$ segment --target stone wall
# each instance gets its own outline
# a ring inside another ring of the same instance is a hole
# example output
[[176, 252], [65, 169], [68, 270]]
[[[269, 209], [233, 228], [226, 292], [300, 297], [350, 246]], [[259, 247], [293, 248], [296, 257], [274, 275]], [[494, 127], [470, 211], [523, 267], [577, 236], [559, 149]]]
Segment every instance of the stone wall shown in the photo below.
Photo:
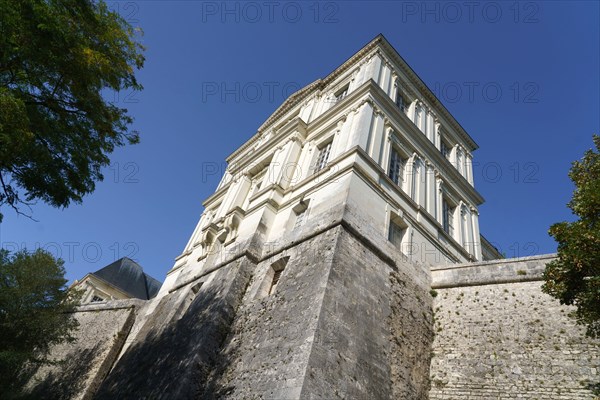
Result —
[[585, 338], [583, 328], [576, 325], [568, 315], [572, 308], [560, 305], [556, 300], [541, 292], [541, 275], [545, 266], [554, 256], [541, 256], [518, 259], [432, 268], [432, 286], [437, 293], [434, 303], [435, 321], [434, 325], [435, 335], [431, 368], [432, 389], [429, 396], [431, 400], [444, 399], [594, 399], [588, 385], [600, 382], [600, 347], [598, 342]]
[[79, 307], [75, 316], [80, 325], [74, 335], [76, 340], [71, 343], [64, 343], [54, 346], [48, 358], [58, 364], [41, 366], [34, 374], [26, 387], [26, 391], [32, 398], [45, 399], [90, 399], [104, 378], [109, 372], [123, 345], [135, 318], [136, 312], [144, 302], [136, 300], [121, 300]]
[[[383, 257], [368, 243], [362, 241], [348, 230], [341, 230], [334, 254], [317, 328], [315, 341], [309, 362], [302, 398], [317, 399], [426, 399], [429, 386], [428, 372], [429, 364], [429, 351], [433, 338], [431, 327], [432, 317], [432, 303], [426, 286], [419, 285], [412, 276], [416, 275], [416, 265]], [[393, 249], [387, 249], [388, 241], [379, 241], [379, 245], [389, 254], [398, 253]]]
[[[410, 398], [425, 399], [429, 388], [428, 369], [431, 340], [432, 303], [428, 293], [429, 286], [415, 284], [415, 265], [399, 261], [403, 258], [384, 240], [375, 245], [348, 225], [338, 223], [328, 227], [307, 226], [302, 232], [322, 232], [304, 240], [296, 238], [294, 246], [281, 251], [275, 250], [258, 263], [222, 351], [218, 365], [213, 371], [203, 393], [203, 398], [256, 399], [351, 399], [396, 398], [398, 393], [410, 393]], [[285, 259], [285, 267], [275, 292], [268, 296], [264, 290], [271, 266], [278, 264]], [[396, 260], [385, 254], [396, 254]], [[408, 337], [411, 331], [418, 339]]]
[[[57, 355], [68, 358], [70, 362], [39, 374], [29, 387], [39, 398], [152, 399], [250, 399], [374, 399], [403, 398], [426, 399], [429, 388], [428, 366], [432, 339], [432, 300], [425, 266], [410, 263], [379, 233], [367, 231], [354, 213], [342, 205], [334, 214], [330, 211], [273, 243], [262, 243], [260, 236], [248, 241], [248, 246], [214, 259], [220, 261], [192, 272], [163, 297], [133, 305], [125, 301], [89, 306], [78, 313], [81, 324], [79, 341], [53, 349]], [[283, 267], [276, 289], [272, 289], [275, 268]]]
[[[76, 315], [81, 325], [76, 342], [55, 347], [52, 356], [66, 363], [40, 369], [27, 388], [37, 398], [68, 399], [214, 399], [455, 399], [594, 399], [589, 385], [599, 383], [600, 343], [585, 338], [582, 329], [567, 316], [571, 310], [540, 292], [541, 274], [552, 255], [472, 264], [431, 267], [410, 262], [379, 233], [372, 229], [349, 204], [307, 222], [275, 243], [263, 243], [259, 235], [237, 250], [217, 258], [214, 264], [192, 272], [166, 295], [148, 302], [127, 300], [82, 307]], [[276, 289], [271, 289], [275, 271], [284, 265]]]

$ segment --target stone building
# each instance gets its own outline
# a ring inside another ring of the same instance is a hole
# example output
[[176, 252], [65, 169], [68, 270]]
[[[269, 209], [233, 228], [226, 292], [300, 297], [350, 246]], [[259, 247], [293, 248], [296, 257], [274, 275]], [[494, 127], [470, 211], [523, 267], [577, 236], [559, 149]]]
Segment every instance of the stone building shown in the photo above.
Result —
[[221, 255], [229, 253], [260, 231], [262, 242], [275, 244], [288, 234], [324, 212], [329, 213], [339, 204], [347, 204], [376, 231], [386, 237], [411, 261], [438, 264], [482, 260], [486, 257], [498, 258], [500, 254], [480, 235], [477, 208], [484, 200], [474, 187], [472, 161], [477, 145], [422, 81], [383, 37], [378, 37], [325, 78], [317, 80], [288, 98], [259, 129], [255, 135], [227, 158], [228, 166], [215, 193], [203, 203], [205, 210], [183, 253], [167, 276], [163, 293], [216, 261], [210, 254]]
[[[539, 290], [542, 270], [552, 256], [504, 260], [480, 233], [478, 207], [484, 200], [474, 187], [471, 157], [477, 145], [381, 34], [327, 76], [291, 95], [245, 144], [228, 157], [228, 166], [215, 193], [203, 202], [205, 209], [182, 254], [178, 256], [157, 296], [149, 301], [123, 300], [85, 305], [77, 313], [82, 325], [78, 342], [56, 348], [52, 356], [72, 362], [34, 375], [28, 391], [56, 398], [149, 399], [223, 398], [232, 399], [513, 399], [592, 399], [590, 387], [597, 379], [599, 354], [597, 342], [586, 340], [562, 307]], [[518, 333], [511, 323], [519, 322]]]

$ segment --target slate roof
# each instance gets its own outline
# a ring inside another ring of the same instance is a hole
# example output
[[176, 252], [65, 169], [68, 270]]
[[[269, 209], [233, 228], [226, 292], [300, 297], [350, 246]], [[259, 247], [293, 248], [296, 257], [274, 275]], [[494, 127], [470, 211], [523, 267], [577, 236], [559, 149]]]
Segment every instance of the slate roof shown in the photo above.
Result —
[[162, 284], [160, 282], [144, 272], [141, 266], [134, 261], [126, 257], [124, 257], [91, 274], [101, 279], [136, 298], [148, 300], [156, 296]]

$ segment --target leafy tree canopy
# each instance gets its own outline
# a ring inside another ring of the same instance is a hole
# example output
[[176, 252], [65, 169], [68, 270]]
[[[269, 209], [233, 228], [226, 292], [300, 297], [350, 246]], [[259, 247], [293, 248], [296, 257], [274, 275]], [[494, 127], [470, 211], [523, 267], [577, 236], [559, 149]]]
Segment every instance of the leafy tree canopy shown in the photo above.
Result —
[[68, 340], [72, 340], [71, 334], [78, 325], [72, 314], [79, 301], [79, 294], [75, 292], [67, 292], [63, 261], [55, 258], [46, 251], [40, 249], [30, 254], [23, 250], [11, 255], [7, 250], [0, 250], [0, 388], [3, 398], [12, 398], [18, 391], [25, 378], [22, 373], [27, 365], [49, 362], [47, 356], [50, 346]]
[[587, 150], [582, 160], [573, 162], [569, 175], [576, 188], [568, 206], [579, 219], [574, 222], [562, 222], [552, 225], [549, 232], [558, 243], [558, 259], [548, 264], [544, 274], [545, 282], [543, 286], [543, 291], [559, 299], [561, 303], [576, 306], [575, 316], [580, 324], [587, 325], [587, 335], [593, 337], [600, 337], [600, 150], [600, 136], [594, 135], [593, 140], [597, 151]]
[[95, 190], [95, 181], [103, 179], [101, 168], [109, 164], [109, 156], [116, 147], [139, 142], [137, 131], [129, 132], [128, 127], [132, 121], [126, 110], [108, 102], [102, 96], [103, 91], [141, 90], [142, 86], [135, 79], [134, 70], [143, 67], [143, 47], [136, 40], [136, 31], [118, 14], [109, 10], [103, 1], [81, 0], [0, 0], [0, 111], [0, 205], [7, 204], [20, 213], [20, 207], [39, 199], [56, 207], [66, 207], [72, 202], [81, 202], [83, 196]]

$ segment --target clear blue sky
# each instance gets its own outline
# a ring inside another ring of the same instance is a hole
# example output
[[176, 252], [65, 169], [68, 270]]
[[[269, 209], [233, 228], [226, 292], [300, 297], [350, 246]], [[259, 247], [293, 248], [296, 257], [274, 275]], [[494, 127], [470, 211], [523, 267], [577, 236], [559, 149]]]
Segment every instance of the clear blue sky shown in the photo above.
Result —
[[546, 232], [552, 223], [573, 218], [566, 206], [573, 188], [567, 176], [570, 164], [592, 146], [592, 134], [600, 131], [600, 22], [598, 1], [487, 2], [414, 2], [410, 1], [278, 2], [125, 1], [108, 3], [144, 30], [143, 43], [147, 46], [146, 65], [138, 77], [146, 89], [140, 93], [122, 93], [117, 100], [136, 118], [133, 128], [141, 130], [141, 144], [120, 149], [113, 154], [113, 165], [105, 170], [105, 179], [83, 203], [61, 211], [40, 203], [33, 208], [34, 221], [17, 216], [4, 206], [5, 219], [0, 228], [0, 240], [6, 249], [44, 247], [65, 260], [69, 279], [74, 279], [127, 255], [141, 263], [147, 272], [162, 281], [189, 238], [202, 211], [202, 201], [214, 191], [220, 176], [203, 173], [249, 138], [290, 92], [328, 74], [378, 34], [382, 32], [481, 147], [475, 153], [475, 185], [487, 201], [480, 209], [481, 232], [510, 257], [555, 252], [556, 245]]

